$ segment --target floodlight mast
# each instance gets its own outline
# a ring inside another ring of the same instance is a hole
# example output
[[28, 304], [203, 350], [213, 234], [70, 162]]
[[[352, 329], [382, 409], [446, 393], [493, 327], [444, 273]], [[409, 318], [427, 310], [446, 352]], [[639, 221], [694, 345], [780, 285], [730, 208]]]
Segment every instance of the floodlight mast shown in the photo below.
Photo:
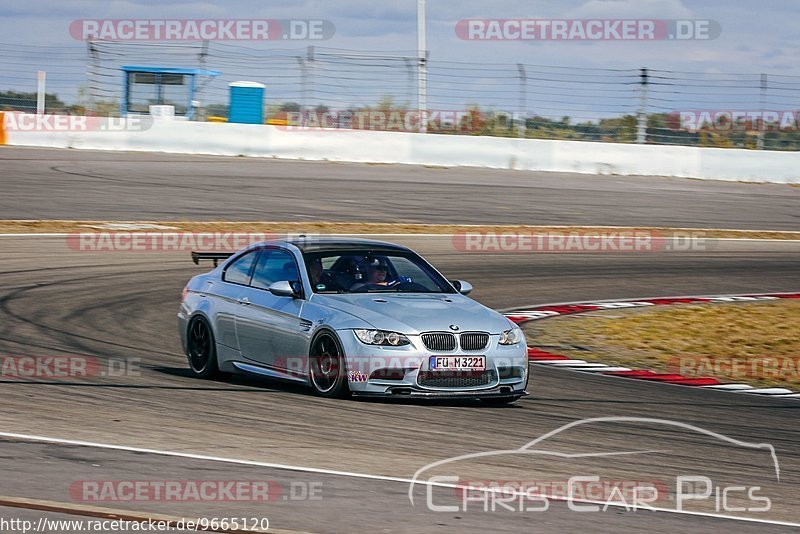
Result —
[[420, 128], [419, 129], [420, 133], [425, 133], [427, 130], [427, 61], [426, 38], [426, 0], [418, 0], [417, 17], [418, 26], [417, 30], [418, 36], [418, 108]]

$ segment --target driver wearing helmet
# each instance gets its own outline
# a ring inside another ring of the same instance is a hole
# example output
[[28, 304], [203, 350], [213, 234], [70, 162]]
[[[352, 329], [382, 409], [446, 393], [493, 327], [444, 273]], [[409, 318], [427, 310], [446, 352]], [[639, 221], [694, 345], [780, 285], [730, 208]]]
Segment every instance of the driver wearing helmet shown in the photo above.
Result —
[[385, 262], [378, 259], [373, 259], [368, 265], [367, 280], [367, 284], [386, 286], [390, 285], [387, 279], [389, 272], [388, 266]]
[[366, 268], [366, 277], [361, 281], [353, 285], [349, 290], [354, 291], [365, 290], [371, 286], [380, 286], [391, 287], [401, 282], [401, 280], [389, 280], [390, 273], [388, 264], [384, 259], [376, 258], [371, 259], [367, 259], [365, 266]]

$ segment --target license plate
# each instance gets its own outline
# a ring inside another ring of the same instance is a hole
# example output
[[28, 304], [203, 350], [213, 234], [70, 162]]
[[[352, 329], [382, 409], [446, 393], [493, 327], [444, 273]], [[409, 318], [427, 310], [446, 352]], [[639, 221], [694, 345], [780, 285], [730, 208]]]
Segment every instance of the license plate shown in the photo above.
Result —
[[430, 356], [429, 365], [430, 370], [439, 371], [484, 371], [486, 368], [486, 363], [485, 356]]

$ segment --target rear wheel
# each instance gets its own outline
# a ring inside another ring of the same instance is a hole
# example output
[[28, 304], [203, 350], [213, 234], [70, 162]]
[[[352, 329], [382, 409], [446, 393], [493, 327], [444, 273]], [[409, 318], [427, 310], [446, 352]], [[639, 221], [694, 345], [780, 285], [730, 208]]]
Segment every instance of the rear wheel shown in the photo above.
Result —
[[215, 342], [211, 329], [206, 321], [201, 318], [196, 318], [190, 324], [188, 331], [188, 360], [190, 369], [193, 375], [199, 378], [210, 378], [219, 375]]
[[309, 381], [317, 393], [324, 397], [343, 397], [349, 394], [343, 351], [341, 350], [337, 341], [331, 334], [323, 333], [316, 338], [312, 344], [309, 359]]

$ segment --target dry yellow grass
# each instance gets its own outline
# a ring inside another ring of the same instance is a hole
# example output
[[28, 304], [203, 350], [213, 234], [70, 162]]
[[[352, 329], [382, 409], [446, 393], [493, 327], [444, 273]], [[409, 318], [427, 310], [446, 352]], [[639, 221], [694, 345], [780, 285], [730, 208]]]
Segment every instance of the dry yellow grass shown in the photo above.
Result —
[[714, 376], [760, 385], [777, 385], [800, 390], [800, 300], [787, 300], [765, 302], [724, 304], [678, 305], [665, 307], [595, 312], [584, 316], [568, 316], [531, 323], [526, 327], [531, 344], [549, 351], [589, 361], [598, 360], [604, 363], [680, 373], [690, 376]]
[[507, 225], [465, 225], [323, 221], [311, 222], [273, 222], [265, 221], [243, 222], [221, 221], [127, 221], [91, 220], [0, 220], [0, 233], [67, 233], [106, 230], [141, 231], [234, 232], [352, 234], [430, 234], [447, 235], [468, 232], [544, 235], [595, 235], [647, 233], [652, 236], [673, 237], [800, 240], [800, 232], [721, 229], [704, 230], [660, 227], [557, 226]]

